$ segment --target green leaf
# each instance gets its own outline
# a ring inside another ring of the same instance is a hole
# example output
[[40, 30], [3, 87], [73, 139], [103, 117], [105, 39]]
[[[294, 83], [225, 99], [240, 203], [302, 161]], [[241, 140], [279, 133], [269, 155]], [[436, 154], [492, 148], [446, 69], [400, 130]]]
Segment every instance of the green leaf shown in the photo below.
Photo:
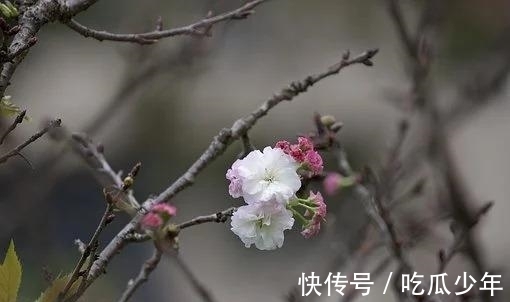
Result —
[[21, 281], [22, 271], [22, 267], [15, 250], [14, 242], [11, 240], [9, 247], [6, 254], [2, 265], [0, 265], [0, 302], [16, 302], [19, 288]]
[[[52, 283], [40, 296], [35, 302], [56, 302], [61, 292], [64, 290], [69, 278], [71, 278], [71, 274], [69, 274], [61, 277], [57, 277]], [[69, 297], [76, 293], [80, 282], [75, 282], [70, 288], [65, 297]]]
[[[9, 117], [17, 115], [23, 110], [21, 108], [10, 101], [11, 97], [9, 96], [4, 96], [0, 101], [0, 115]], [[25, 120], [29, 120], [30, 119], [26, 114], [25, 116]]]

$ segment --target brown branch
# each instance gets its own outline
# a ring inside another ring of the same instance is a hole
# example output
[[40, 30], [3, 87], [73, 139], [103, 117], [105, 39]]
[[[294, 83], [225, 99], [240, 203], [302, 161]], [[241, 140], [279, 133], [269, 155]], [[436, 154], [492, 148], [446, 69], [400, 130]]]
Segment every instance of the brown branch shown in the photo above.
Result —
[[177, 227], [180, 230], [193, 226], [205, 223], [214, 222], [218, 223], [222, 223], [226, 222], [228, 218], [232, 216], [236, 208], [232, 207], [228, 209], [214, 214], [202, 216], [199, 216], [188, 221], [178, 224]]
[[191, 270], [183, 260], [177, 255], [176, 256], [172, 258], [175, 260], [177, 264], [180, 268], [184, 275], [188, 280], [193, 288], [200, 296], [203, 300], [205, 302], [215, 302], [215, 300], [213, 296], [210, 292], [200, 281]]
[[22, 123], [26, 113], [26, 110], [23, 110], [22, 112], [18, 114], [13, 122], [9, 127], [4, 133], [0, 139], [0, 145], [3, 144], [4, 141], [9, 134], [13, 131], [14, 131], [17, 126], [17, 125]]
[[51, 121], [48, 125], [38, 132], [29, 138], [24, 142], [5, 154], [1, 156], [0, 157], [0, 164], [5, 162], [10, 158], [14, 156], [19, 155], [21, 150], [22, 150], [29, 145], [41, 137], [46, 133], [52, 129], [56, 127], [60, 127], [61, 123], [61, 119], [58, 119]]
[[13, 75], [18, 65], [20, 64], [24, 57], [21, 53], [26, 53], [36, 41], [36, 35], [42, 27], [48, 23], [61, 19], [68, 19], [86, 9], [98, 0], [69, 0], [65, 1], [45, 0], [41, 0], [31, 6], [27, 7], [19, 17], [18, 20], [19, 29], [13, 38], [7, 50], [6, 57], [11, 60], [2, 64], [0, 75], [0, 97], [3, 97]]
[[395, 25], [395, 27], [399, 35], [400, 40], [408, 55], [412, 57], [416, 56], [416, 45], [413, 38], [408, 29], [400, 6], [398, 2], [400, 0], [386, 0], [390, 14]]
[[241, 7], [231, 11], [216, 16], [210, 17], [209, 16], [199, 21], [186, 26], [164, 30], [158, 28], [153, 31], [143, 33], [125, 34], [119, 34], [96, 30], [87, 27], [72, 19], [67, 24], [70, 28], [84, 36], [93, 38], [101, 41], [105, 40], [121, 42], [126, 42], [142, 44], [152, 44], [163, 38], [171, 37], [181, 35], [208, 36], [213, 25], [222, 22], [230, 20], [243, 19], [254, 13], [253, 9], [267, 0], [255, 0], [247, 3]]
[[[62, 292], [59, 295], [58, 301], [67, 301], [66, 297], [69, 291], [75, 282], [77, 282], [79, 278], [84, 276], [83, 275], [82, 269], [88, 258], [89, 263], [94, 261], [95, 252], [93, 251], [97, 250], [98, 238], [101, 233], [109, 222], [111, 222], [111, 215], [113, 210], [112, 203], [108, 202], [104, 213], [94, 233], [89, 241], [86, 245], [82, 246], [83, 250], [82, 254]], [[85, 278], [82, 279], [85, 280]]]
[[134, 293], [143, 283], [147, 282], [149, 276], [155, 269], [159, 263], [162, 257], [162, 253], [159, 249], [155, 248], [152, 257], [145, 261], [142, 266], [139, 273], [135, 279], [129, 280], [128, 284], [121, 297], [118, 301], [121, 302], [125, 302], [129, 300]]
[[447, 265], [451, 262], [455, 255], [462, 252], [465, 247], [466, 240], [469, 240], [470, 232], [479, 222], [482, 217], [492, 208], [494, 202], [487, 202], [476, 214], [472, 223], [465, 228], [460, 228], [454, 223], [456, 222], [452, 223], [451, 230], [454, 236], [454, 239], [451, 245], [446, 249], [440, 250], [439, 255], [439, 264], [438, 273], [443, 273], [446, 269]]
[[260, 118], [264, 116], [275, 106], [284, 101], [290, 101], [316, 83], [325, 78], [338, 73], [345, 67], [356, 64], [363, 64], [369, 66], [373, 64], [371, 60], [377, 52], [377, 50], [369, 50], [351, 59], [347, 52], [340, 62], [330, 67], [327, 71], [314, 75], [308, 76], [303, 81], [294, 82], [288, 87], [273, 96], [265, 102], [256, 110], [249, 115], [234, 122], [231, 128], [222, 130], [213, 140], [209, 146], [196, 162], [178, 179], [155, 199], [147, 200], [140, 209], [137, 214], [110, 242], [99, 255], [97, 260], [94, 263], [88, 277], [91, 282], [97, 278], [102, 273], [109, 262], [124, 245], [128, 237], [136, 228], [139, 222], [147, 212], [154, 204], [161, 203], [166, 201], [193, 183], [195, 176], [199, 174], [206, 166], [223, 153], [228, 146], [248, 132]]

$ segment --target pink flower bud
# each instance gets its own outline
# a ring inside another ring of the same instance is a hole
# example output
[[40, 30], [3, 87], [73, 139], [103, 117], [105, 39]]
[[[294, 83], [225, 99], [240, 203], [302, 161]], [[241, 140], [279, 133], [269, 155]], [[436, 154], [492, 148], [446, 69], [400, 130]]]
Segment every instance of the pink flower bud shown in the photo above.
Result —
[[298, 137], [298, 145], [300, 149], [304, 152], [306, 152], [310, 150], [314, 150], [314, 145], [312, 141], [309, 138], [305, 137]]
[[176, 207], [170, 205], [165, 203], [160, 203], [162, 204], [158, 204], [152, 207], [151, 212], [158, 214], [164, 218], [167, 217], [168, 220], [171, 217], [176, 215], [177, 211]]
[[160, 228], [166, 224], [170, 219], [172, 217], [176, 215], [177, 211], [176, 207], [165, 203], [161, 203], [153, 206], [149, 212], [143, 218], [141, 222], [142, 227], [148, 229], [156, 229]]
[[323, 168], [323, 162], [322, 158], [318, 152], [314, 150], [310, 150], [306, 153], [304, 162], [314, 175], [320, 174], [322, 172]]
[[326, 177], [323, 182], [323, 186], [325, 191], [328, 195], [334, 195], [339, 188], [342, 181], [342, 177], [340, 174], [336, 173], [328, 173]]
[[306, 227], [301, 233], [307, 239], [312, 237], [318, 234], [320, 230], [322, 221], [325, 221], [327, 210], [326, 204], [325, 204], [322, 196], [319, 191], [315, 194], [312, 192], [310, 192], [309, 200], [315, 203], [315, 210], [312, 217], [310, 221]]
[[150, 212], [144, 216], [141, 222], [142, 227], [146, 229], [156, 229], [160, 228], [163, 224], [163, 220], [158, 214], [152, 213]]
[[283, 140], [276, 143], [275, 148], [283, 149], [284, 153], [289, 154], [290, 150], [290, 146], [291, 144], [287, 141]]

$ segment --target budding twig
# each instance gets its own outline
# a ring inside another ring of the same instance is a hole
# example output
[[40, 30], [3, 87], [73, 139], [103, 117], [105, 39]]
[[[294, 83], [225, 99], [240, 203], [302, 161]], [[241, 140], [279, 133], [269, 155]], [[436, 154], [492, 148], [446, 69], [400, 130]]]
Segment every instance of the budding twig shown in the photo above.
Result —
[[155, 30], [150, 32], [129, 34], [118, 34], [105, 31], [100, 31], [89, 28], [79, 23], [72, 18], [67, 24], [70, 28], [86, 37], [91, 37], [100, 41], [107, 40], [111, 41], [137, 43], [140, 44], [151, 44], [156, 42], [161, 39], [181, 35], [209, 36], [212, 26], [220, 22], [231, 20], [243, 19], [254, 13], [253, 9], [267, 0], [255, 0], [247, 3], [243, 6], [229, 12], [214, 16], [209, 16], [199, 21], [186, 26], [171, 29], [163, 30], [160, 22]]

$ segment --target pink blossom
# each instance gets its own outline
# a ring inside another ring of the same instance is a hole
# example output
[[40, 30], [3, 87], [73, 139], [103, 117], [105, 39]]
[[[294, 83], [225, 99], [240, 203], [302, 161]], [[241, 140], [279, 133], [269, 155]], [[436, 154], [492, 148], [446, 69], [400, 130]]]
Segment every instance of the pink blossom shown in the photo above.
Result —
[[176, 215], [177, 211], [176, 207], [170, 205], [165, 203], [160, 203], [162, 204], [158, 204], [152, 207], [151, 212], [158, 214], [164, 218], [168, 219], [171, 217]]
[[322, 172], [323, 168], [323, 162], [322, 158], [318, 152], [314, 150], [310, 150], [306, 153], [304, 162], [311, 171], [312, 173], [316, 175]]
[[312, 141], [309, 138], [305, 137], [298, 137], [298, 145], [301, 150], [305, 152], [309, 151], [314, 149], [314, 145]]
[[176, 215], [177, 211], [176, 207], [165, 203], [160, 203], [162, 204], [157, 204], [153, 206], [149, 212], [143, 218], [141, 222], [142, 227], [150, 229], [155, 229], [160, 228], [170, 220], [170, 218]]
[[312, 224], [310, 225], [302, 231], [301, 232], [302, 235], [307, 239], [311, 238], [317, 235], [320, 231], [320, 223], [318, 224]]
[[291, 144], [287, 141], [283, 140], [276, 143], [275, 148], [283, 149], [284, 153], [289, 154], [290, 150], [290, 148]]
[[155, 213], [150, 212], [144, 216], [141, 222], [142, 227], [148, 229], [156, 229], [160, 228], [163, 224], [163, 220], [159, 215]]
[[226, 177], [229, 181], [230, 179], [229, 189], [229, 193], [233, 198], [237, 198], [242, 196], [243, 191], [242, 190], [242, 182], [240, 177], [238, 168], [241, 163], [241, 160], [237, 160], [237, 161], [233, 163], [232, 168], [227, 170]]
[[336, 173], [328, 173], [326, 177], [323, 182], [323, 185], [324, 189], [328, 195], [332, 195], [336, 193], [336, 192], [339, 188], [342, 180], [342, 176], [340, 174]]
[[[327, 212], [327, 208], [322, 196], [319, 191], [316, 194], [310, 192], [309, 200], [315, 203], [315, 210], [312, 217], [310, 221], [306, 227], [301, 233], [307, 239], [312, 237], [318, 234], [320, 230], [321, 224], [325, 219]], [[310, 214], [309, 210], [307, 214]]]
[[297, 162], [302, 163], [305, 159], [305, 154], [298, 145], [292, 145], [290, 146], [289, 155], [291, 155]]
[[305, 175], [310, 176], [318, 174], [322, 172], [323, 166], [323, 162], [322, 158], [318, 152], [314, 150], [314, 144], [309, 138], [305, 137], [298, 137], [298, 144], [291, 144], [287, 141], [280, 141], [276, 144], [276, 148], [280, 148], [287, 154], [291, 156], [299, 163], [304, 164], [304, 168], [307, 170]]

